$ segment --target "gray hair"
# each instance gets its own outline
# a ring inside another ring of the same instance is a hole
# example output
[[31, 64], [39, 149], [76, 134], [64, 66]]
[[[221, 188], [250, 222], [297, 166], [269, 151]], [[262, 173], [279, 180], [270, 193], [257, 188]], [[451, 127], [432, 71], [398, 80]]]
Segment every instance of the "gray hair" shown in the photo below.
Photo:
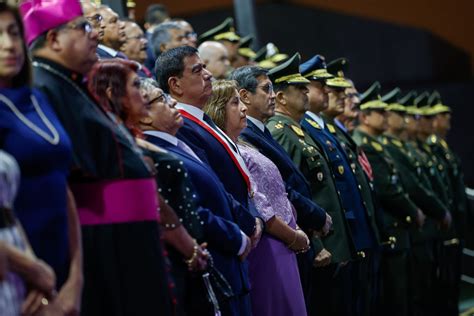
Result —
[[160, 88], [158, 82], [155, 80], [151, 78], [140, 78], [140, 89], [143, 89], [148, 90], [154, 88]]
[[166, 43], [170, 41], [171, 37], [169, 33], [169, 30], [174, 29], [178, 29], [178, 30], [182, 28], [179, 24], [178, 22], [165, 22], [156, 26], [153, 30], [150, 41], [151, 41], [151, 46], [156, 57], [160, 55], [162, 53], [160, 47], [162, 43]]

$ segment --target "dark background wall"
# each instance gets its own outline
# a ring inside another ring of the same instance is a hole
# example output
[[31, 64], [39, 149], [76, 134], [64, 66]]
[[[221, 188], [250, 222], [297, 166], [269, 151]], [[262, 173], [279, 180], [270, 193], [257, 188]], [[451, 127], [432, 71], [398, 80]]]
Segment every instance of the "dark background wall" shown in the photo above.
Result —
[[[471, 53], [468, 48], [462, 48], [431, 30], [383, 21], [378, 17], [374, 19], [361, 14], [351, 15], [345, 10], [336, 11], [334, 5], [328, 5], [329, 10], [309, 4], [310, 1], [292, 1], [299, 4], [286, 2], [276, 3], [260, 3], [256, 5], [256, 19], [259, 42], [264, 44], [270, 41], [275, 43], [282, 52], [289, 53], [300, 52], [304, 60], [317, 53], [326, 56], [327, 61], [344, 56], [350, 60], [349, 77], [353, 79], [360, 91], [365, 90], [374, 80], [381, 81], [384, 92], [398, 86], [405, 92], [411, 89], [420, 91], [437, 89], [441, 93], [444, 102], [453, 108], [453, 126], [449, 136], [449, 141], [455, 151], [462, 156], [467, 183], [474, 188], [474, 139], [472, 126], [474, 91], [474, 84], [471, 68]], [[171, 15], [184, 17], [193, 25], [198, 34], [218, 24], [228, 16], [233, 16], [232, 3], [208, 0], [194, 5], [200, 8], [173, 15], [173, 11], [179, 3], [170, 4]], [[453, 28], [449, 21], [443, 20], [447, 28]], [[409, 2], [403, 0], [399, 0], [401, 6]], [[218, 9], [207, 10], [207, 5]], [[335, 0], [333, 4], [342, 3]], [[371, 1], [361, 1], [362, 4]], [[462, 20], [462, 14], [457, 17]]]

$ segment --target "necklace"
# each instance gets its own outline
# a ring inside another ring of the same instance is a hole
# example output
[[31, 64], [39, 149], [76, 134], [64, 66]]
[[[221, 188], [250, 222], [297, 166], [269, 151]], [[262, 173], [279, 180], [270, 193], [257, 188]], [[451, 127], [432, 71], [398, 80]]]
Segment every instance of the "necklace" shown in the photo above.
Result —
[[0, 93], [0, 100], [7, 106], [11, 109], [11, 110], [23, 123], [37, 134], [53, 145], [58, 145], [60, 138], [58, 133], [51, 122], [48, 119], [42, 110], [37, 101], [34, 95], [30, 95], [30, 98], [35, 109], [41, 120], [47, 128], [52, 135], [52, 136], [47, 133], [26, 117], [14, 104], [11, 100], [4, 95]]
[[[42, 68], [47, 71], [61, 78], [70, 84], [81, 96], [87, 100], [90, 100], [90, 97], [85, 94], [80, 87], [78, 87], [76, 83], [72, 80], [63, 74], [47, 64], [41, 63], [36, 61], [32, 61], [32, 66]], [[119, 133], [123, 135], [131, 146], [133, 151], [138, 154], [146, 168], [148, 169], [147, 165], [143, 159], [142, 153], [133, 139], [127, 132], [122, 130], [124, 127], [118, 123], [114, 116], [110, 113], [105, 113], [108, 118], [112, 121], [116, 127]], [[105, 114], [99, 108], [98, 106], [92, 106], [96, 111], [102, 115]]]

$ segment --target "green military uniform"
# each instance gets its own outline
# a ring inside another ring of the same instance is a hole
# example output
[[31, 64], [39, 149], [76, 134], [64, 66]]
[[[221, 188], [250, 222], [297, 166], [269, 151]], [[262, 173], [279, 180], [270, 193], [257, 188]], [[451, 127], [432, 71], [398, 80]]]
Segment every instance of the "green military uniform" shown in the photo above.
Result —
[[299, 124], [289, 117], [278, 113], [267, 121], [267, 127], [270, 131], [273, 137], [287, 152], [309, 182], [311, 186], [312, 200], [325, 209], [332, 218], [333, 222], [333, 230], [328, 236], [321, 239], [317, 238], [313, 238], [313, 244], [317, 253], [324, 248], [332, 253], [332, 261], [337, 263], [347, 261], [352, 258], [351, 248], [352, 243], [338, 193], [335, 187], [333, 176], [324, 154], [313, 141], [310, 136], [304, 133]]
[[[312, 278], [313, 292], [311, 293], [308, 311], [310, 315], [332, 313], [343, 310], [342, 314], [351, 309], [350, 298], [343, 297], [338, 303], [339, 297], [345, 294], [340, 292], [350, 291], [351, 285], [350, 275], [347, 266], [343, 267], [340, 263], [350, 261], [355, 255], [355, 250], [343, 209], [341, 199], [335, 185], [334, 179], [324, 153], [308, 135], [303, 132], [299, 123], [287, 115], [277, 112], [274, 116], [267, 120], [266, 125], [273, 137], [285, 150], [310, 184], [312, 200], [325, 209], [332, 218], [333, 228], [327, 236], [320, 238], [312, 238], [312, 244], [317, 253], [324, 248], [332, 254], [332, 262], [329, 266], [314, 269], [314, 273]], [[308, 84], [308, 80], [301, 76], [298, 69], [300, 62], [299, 54], [295, 54], [292, 58], [271, 70], [268, 74], [274, 84], [284, 83], [289, 85]], [[328, 287], [328, 282], [335, 285]], [[327, 312], [321, 310], [326, 308]]]
[[[386, 251], [382, 257], [382, 300], [380, 313], [394, 315], [408, 315], [408, 295], [406, 291], [408, 286], [407, 267], [408, 252], [410, 247], [410, 242], [408, 230], [417, 213], [417, 207], [410, 199], [404, 190], [400, 181], [399, 174], [391, 158], [380, 142], [375, 138], [362, 131], [359, 126], [354, 132], [353, 138], [365, 153], [372, 167], [376, 196], [382, 209], [383, 228], [381, 226], [381, 234], [384, 241], [393, 235], [397, 240], [393, 251]], [[377, 82], [362, 95], [360, 109], [363, 111], [384, 110], [388, 104], [382, 102], [379, 93], [381, 85]]]
[[[410, 231], [411, 245], [411, 250], [409, 259], [410, 265], [410, 271], [411, 289], [410, 302], [411, 310], [413, 315], [426, 315], [431, 313], [432, 299], [433, 278], [435, 263], [433, 257], [433, 249], [435, 237], [437, 231], [436, 224], [444, 218], [448, 209], [437, 197], [433, 191], [428, 178], [421, 170], [420, 164], [410, 155], [407, 147], [401, 139], [387, 133], [380, 138], [385, 150], [390, 154], [400, 175], [401, 182], [405, 190], [409, 194], [410, 198], [427, 216], [424, 226], [420, 228], [412, 227]], [[404, 116], [406, 112], [406, 108], [399, 102], [400, 89], [396, 88], [384, 96], [382, 100], [388, 103], [386, 110]]]
[[[447, 231], [441, 233], [441, 243], [438, 244], [438, 286], [439, 290], [438, 295], [439, 301], [443, 300], [445, 302], [439, 308], [438, 313], [441, 315], [455, 315], [459, 314], [458, 307], [460, 284], [462, 248], [462, 239], [464, 236], [467, 219], [467, 207], [468, 207], [460, 164], [455, 155], [450, 149], [445, 140], [435, 135], [431, 135], [423, 146], [429, 145], [430, 152], [438, 167], [437, 169], [443, 180], [445, 187], [448, 183], [448, 190], [447, 190], [453, 221], [451, 228]], [[450, 108], [441, 104], [441, 100], [439, 94], [435, 92], [429, 99], [423, 115], [432, 116], [444, 113], [450, 112]]]

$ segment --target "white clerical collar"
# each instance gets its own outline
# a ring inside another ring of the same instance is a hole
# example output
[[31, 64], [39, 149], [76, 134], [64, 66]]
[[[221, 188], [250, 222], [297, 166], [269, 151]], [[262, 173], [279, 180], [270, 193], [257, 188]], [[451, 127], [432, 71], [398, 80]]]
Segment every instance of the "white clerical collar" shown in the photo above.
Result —
[[185, 111], [202, 121], [203, 121], [204, 111], [195, 106], [179, 102], [178, 102], [176, 106], [177, 109], [181, 109]]
[[178, 142], [178, 139], [174, 136], [170, 134], [164, 132], [158, 131], [144, 131], [143, 133], [146, 135], [154, 136], [166, 141], [170, 143], [175, 146], [177, 146]]
[[263, 132], [264, 132], [265, 128], [265, 127], [264, 123], [259, 120], [247, 115], [247, 119], [251, 121], [253, 123]]
[[306, 114], [309, 116], [320, 125], [323, 130], [325, 126], [325, 123], [322, 117], [312, 112], [308, 111], [306, 111]]
[[118, 53], [118, 51], [114, 50], [115, 49], [109, 47], [102, 44], [99, 44], [98, 47], [99, 48], [109, 54], [113, 57], [116, 57]]

